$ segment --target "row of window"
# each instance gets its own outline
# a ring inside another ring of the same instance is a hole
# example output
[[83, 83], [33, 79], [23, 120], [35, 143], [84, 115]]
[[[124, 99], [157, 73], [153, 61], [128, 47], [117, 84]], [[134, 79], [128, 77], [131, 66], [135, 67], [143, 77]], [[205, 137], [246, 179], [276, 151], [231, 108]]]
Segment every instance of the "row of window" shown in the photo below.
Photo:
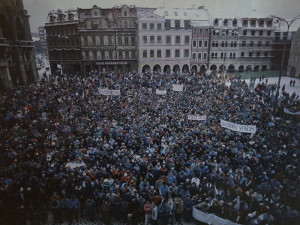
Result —
[[[215, 36], [238, 36], [238, 31], [230, 30], [231, 31], [227, 30], [224, 31], [220, 30], [213, 30], [212, 35]], [[243, 30], [243, 36], [263, 36], [265, 31], [263, 30]], [[272, 32], [271, 30], [267, 30], [265, 34], [267, 36], [271, 36]]]
[[56, 51], [50, 50], [49, 52], [49, 56], [51, 59], [62, 60], [68, 60], [81, 59], [80, 52], [80, 51], [71, 50], [65, 51]]
[[[83, 59], [96, 60], [112, 59], [116, 59], [116, 55], [114, 51], [82, 51]], [[125, 51], [119, 50], [117, 53], [117, 59], [136, 59], [136, 51]]]
[[[161, 58], [162, 56], [162, 50], [147, 50], [143, 50], [142, 54], [143, 58], [148, 58], [148, 51], [149, 53], [149, 57], [152, 58]], [[180, 50], [178, 49], [177, 48], [174, 52], [174, 57], [176, 58], [180, 58], [181, 56]], [[168, 50], [165, 50], [165, 58], [171, 58], [171, 53], [172, 53], [170, 49], [166, 49]], [[183, 53], [183, 57], [188, 58], [189, 56], [189, 50], [187, 49], [185, 49]], [[156, 51], [156, 56], [155, 54]]]
[[[242, 22], [243, 27], [245, 27], [249, 26], [249, 21], [251, 27], [256, 27], [258, 25], [260, 27], [264, 27], [266, 23], [266, 26], [271, 27], [273, 25], [273, 21], [270, 17], [270, 19], [253, 19], [247, 20], [249, 19], [243, 19]], [[214, 21], [214, 25], [217, 26], [223, 25], [224, 26], [232, 25], [232, 26], [236, 27], [237, 25], [237, 21], [236, 19], [232, 20], [233, 21], [226, 19], [223, 20], [223, 24], [221, 24], [221, 20], [220, 20], [216, 18]], [[231, 22], [231, 24], [229, 23]]]
[[[92, 37], [84, 37], [83, 41], [83, 45], [87, 46], [90, 45], [113, 45], [114, 43], [112, 36], [94, 36]], [[136, 43], [136, 38], [133, 36], [119, 36], [117, 39], [117, 44], [120, 45], [135, 45]]]
[[[225, 41], [226, 42], [222, 41], [220, 44], [220, 47], [227, 47], [229, 46], [229, 42]], [[231, 41], [230, 43], [230, 47], [237, 47], [237, 41]], [[219, 47], [219, 42], [217, 41], [213, 41], [211, 46], [214, 47]]]
[[[261, 36], [265, 35], [264, 34], [264, 30], [243, 30], [243, 36], [248, 36], [246, 35], [250, 36], [248, 35], [254, 36], [258, 36], [256, 35]], [[272, 32], [273, 31], [267, 30], [266, 32], [266, 36], [271, 36]]]
[[[193, 47], [204, 47], [208, 47], [208, 41], [193, 41]], [[198, 46], [197, 45], [198, 42]]]
[[202, 60], [206, 60], [207, 58], [207, 52], [200, 52], [196, 53], [192, 53], [192, 59], [195, 60], [200, 60], [198, 61]]
[[162, 30], [162, 23], [148, 23], [150, 24], [146, 23], [142, 23], [142, 28], [143, 30], [147, 30], [148, 29], [148, 25], [149, 25], [149, 29], [151, 30], [155, 30], [156, 27], [156, 30]]
[[193, 30], [193, 36], [209, 36], [209, 29], [205, 29], [194, 27]]
[[67, 47], [74, 46], [72, 47], [77, 46], [79, 47], [80, 43], [79, 44], [79, 39], [77, 38], [49, 38], [47, 39], [48, 45], [49, 47], [56, 46], [65, 46]]
[[75, 26], [74, 28], [70, 27], [55, 27], [57, 28], [49, 29], [48, 27], [47, 32], [47, 36], [51, 36], [64, 35], [76, 35], [78, 34], [78, 30]]
[[[220, 57], [218, 58], [236, 58], [236, 54], [235, 52], [225, 53], [221, 52], [221, 53], [214, 52], [210, 54], [212, 59]], [[257, 53], [253, 52], [248, 52], [248, 57], [254, 57], [256, 55], [256, 57], [262, 57], [260, 56], [268, 57], [269, 55], [269, 53], [267, 52], [255, 52]], [[246, 57], [246, 56], [245, 52], [241, 52], [240, 55], [240, 57]], [[193, 59], [197, 59], [196, 58], [197, 53], [193, 53]], [[198, 59], [201, 59], [201, 53], [198, 53]]]
[[[263, 46], [270, 46], [270, 41], [266, 41], [263, 45], [263, 42], [262, 41], [258, 41], [257, 43], [253, 41], [251, 41], [248, 43], [250, 47], [254, 47], [255, 43], [258, 47], [265, 45]], [[242, 41], [241, 47], [242, 46], [247, 46], [247, 42], [246, 41]]]
[[[180, 21], [182, 20], [166, 20], [165, 23], [165, 28], [166, 30], [170, 30], [171, 28], [178, 29], [182, 29], [189, 30], [191, 26], [190, 25], [190, 20], [183, 20], [183, 22]], [[142, 30], [162, 30], [162, 23], [142, 23]]]
[[[149, 39], [149, 43], [154, 44], [154, 43], [162, 43], [162, 36], [156, 36], [156, 42], [155, 41], [155, 36], [150, 36]], [[174, 39], [175, 44], [181, 44], [182, 37], [180, 36], [175, 36], [175, 41]], [[165, 39], [165, 43], [167, 44], [171, 44], [172, 42], [172, 36], [166, 36]], [[189, 44], [190, 42], [190, 37], [188, 36], [184, 36], [184, 44]], [[143, 36], [142, 39], [142, 43], [144, 44], [148, 43], [148, 36]]]

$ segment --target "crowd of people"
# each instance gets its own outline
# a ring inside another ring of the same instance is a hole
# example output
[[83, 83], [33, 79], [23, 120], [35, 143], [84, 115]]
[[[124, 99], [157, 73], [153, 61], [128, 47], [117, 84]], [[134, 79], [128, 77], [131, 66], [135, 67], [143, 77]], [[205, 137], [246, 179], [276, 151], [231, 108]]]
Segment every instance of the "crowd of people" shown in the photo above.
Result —
[[[44, 77], [39, 83], [5, 91], [0, 95], [1, 113], [0, 148], [0, 225], [46, 224], [50, 211], [55, 225], [66, 221], [72, 225], [81, 217], [91, 221], [98, 220], [107, 225], [115, 221], [125, 224], [180, 224], [193, 221], [192, 213], [193, 207], [239, 224], [295, 224], [300, 221], [299, 182], [299, 116], [285, 114], [283, 108], [291, 110], [299, 110], [299, 96], [283, 93], [275, 104], [275, 89], [263, 80], [253, 88], [239, 77], [232, 79], [229, 85], [216, 75], [196, 74], [170, 74], [87, 73], [83, 75], [66, 75], [58, 77]], [[236, 132], [220, 126], [220, 119], [240, 124], [256, 125], [258, 131], [254, 134]], [[99, 88], [120, 89], [121, 96], [105, 96], [99, 94]], [[190, 115], [206, 115], [206, 121], [195, 121], [186, 119]], [[172, 84], [181, 84], [185, 87], [181, 93], [172, 90]], [[155, 89], [167, 91], [166, 95], [157, 95]]]

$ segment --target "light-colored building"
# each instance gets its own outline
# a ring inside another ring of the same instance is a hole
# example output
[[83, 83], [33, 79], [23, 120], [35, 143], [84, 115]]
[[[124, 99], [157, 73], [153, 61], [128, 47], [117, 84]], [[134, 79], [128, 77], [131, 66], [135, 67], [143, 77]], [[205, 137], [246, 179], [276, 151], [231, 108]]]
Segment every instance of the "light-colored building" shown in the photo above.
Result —
[[162, 8], [152, 9], [138, 8], [138, 34], [139, 42], [138, 46], [139, 54], [139, 61], [138, 72], [168, 72], [166, 73], [174, 72], [189, 72], [191, 68], [191, 48], [192, 36], [191, 21], [208, 21], [209, 19], [206, 10], [200, 9], [184, 9]]
[[210, 63], [209, 68], [212, 70], [225, 70], [230, 72], [237, 71], [263, 71], [271, 68], [272, 58], [272, 45], [274, 38], [274, 32], [277, 28], [273, 23], [273, 19], [265, 18], [252, 18], [244, 17], [242, 18], [215, 18], [212, 22], [210, 57]]
[[297, 31], [293, 36], [293, 37], [290, 54], [288, 66], [288, 75], [292, 77], [300, 77], [300, 29], [299, 27]]

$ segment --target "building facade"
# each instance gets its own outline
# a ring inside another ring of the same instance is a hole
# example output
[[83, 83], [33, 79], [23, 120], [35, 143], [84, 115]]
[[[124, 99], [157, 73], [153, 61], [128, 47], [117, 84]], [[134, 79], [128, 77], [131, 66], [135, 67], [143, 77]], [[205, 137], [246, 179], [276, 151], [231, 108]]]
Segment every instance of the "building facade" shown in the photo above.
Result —
[[[278, 31], [278, 23], [271, 18], [266, 17], [216, 18], [212, 18], [204, 7], [179, 9], [169, 8], [137, 8], [125, 5], [111, 8], [101, 8], [95, 5], [91, 8], [65, 12], [57, 12], [49, 14], [46, 30], [49, 50], [50, 63], [56, 68], [58, 64], [62, 64], [65, 72], [76, 72], [102, 71], [109, 72], [116, 71], [131, 72], [165, 72], [170, 73], [175, 72], [179, 73], [190, 72], [203, 72], [208, 69], [214, 71], [240, 72], [247, 71], [264, 71], [276, 68], [278, 58], [274, 49], [276, 42], [275, 32]], [[76, 39], [75, 43], [69, 39]]]
[[65, 73], [78, 73], [82, 71], [81, 58], [81, 48], [79, 32], [79, 23], [78, 14], [77, 10], [69, 10], [64, 12], [60, 10], [49, 12], [45, 26], [47, 43], [48, 47], [48, 53], [51, 71], [53, 73], [57, 72], [60, 70]]
[[120, 7], [116, 6], [110, 9], [102, 9], [96, 5], [89, 9], [78, 9], [80, 21], [79, 27], [82, 53], [82, 62], [83, 72], [88, 72], [92, 70], [97, 71], [104, 71], [109, 72], [116, 71], [133, 72], [133, 73], [137, 72], [137, 37], [136, 14], [136, 7], [124, 5]]
[[164, 72], [168, 73], [172, 72], [179, 73], [191, 72], [191, 52], [192, 34], [191, 21], [204, 21], [206, 27], [209, 20], [208, 12], [202, 9], [184, 9], [162, 8], [152, 9], [138, 8], [138, 33], [139, 43], [138, 47], [139, 51], [139, 72]]
[[24, 8], [22, 0], [8, 0], [6, 1], [0, 1], [0, 88], [3, 89], [13, 87], [13, 86], [24, 85], [35, 82], [37, 79], [37, 73], [33, 51], [34, 47], [32, 43], [31, 33], [29, 23], [29, 16], [27, 12]]
[[300, 29], [299, 27], [297, 31], [293, 36], [293, 37], [290, 54], [287, 71], [287, 74], [292, 77], [296, 77], [300, 78]]
[[205, 72], [208, 67], [209, 69], [209, 62], [210, 58], [209, 55], [210, 49], [211, 35], [211, 31], [210, 22], [208, 21], [193, 21], [191, 22], [192, 28], [192, 38], [191, 47], [192, 51], [191, 56], [191, 64], [190, 64], [192, 73], [193, 72], [201, 72], [199, 73]]
[[209, 70], [219, 70], [224, 71], [224, 69], [229, 72], [238, 71], [262, 71], [271, 69], [272, 65], [272, 45], [276, 28], [273, 23], [273, 19], [263, 18], [227, 18], [223, 19], [217, 18], [213, 19], [211, 35], [210, 61]]

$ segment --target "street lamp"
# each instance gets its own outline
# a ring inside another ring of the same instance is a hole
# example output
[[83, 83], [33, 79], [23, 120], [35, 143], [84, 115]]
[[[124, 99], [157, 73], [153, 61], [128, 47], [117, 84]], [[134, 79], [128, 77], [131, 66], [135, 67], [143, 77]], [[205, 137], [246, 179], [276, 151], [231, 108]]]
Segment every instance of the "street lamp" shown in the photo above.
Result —
[[[280, 67], [280, 71], [279, 76], [277, 88], [275, 99], [275, 104], [277, 104], [278, 100], [280, 85], [282, 73], [285, 56], [286, 48], [286, 43], [285, 41], [284, 46], [283, 53]], [[292, 20], [287, 20], [280, 17], [274, 16], [276, 15], [271, 15], [270, 17], [278, 20], [279, 21], [285, 22], [287, 25], [287, 37], [288, 39], [289, 31], [289, 30], [292, 24], [296, 21], [300, 19], [300, 15], [295, 16]]]

